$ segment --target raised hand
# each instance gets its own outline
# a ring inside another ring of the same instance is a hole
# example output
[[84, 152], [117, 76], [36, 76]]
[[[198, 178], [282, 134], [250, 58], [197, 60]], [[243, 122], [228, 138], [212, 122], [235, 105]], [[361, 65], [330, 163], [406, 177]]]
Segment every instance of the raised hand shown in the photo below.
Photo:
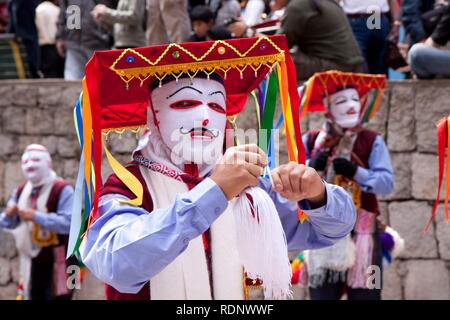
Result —
[[325, 185], [315, 169], [293, 162], [291, 162], [272, 170], [273, 191], [280, 193], [283, 197], [296, 202], [306, 199], [313, 203], [316, 207], [325, 204], [326, 200], [326, 190]]
[[214, 169], [210, 178], [217, 183], [224, 193], [228, 200], [230, 200], [241, 193], [245, 188], [258, 185], [258, 178], [263, 172], [263, 168], [268, 164], [267, 155], [256, 145], [252, 144], [250, 145], [243, 145], [229, 148]]

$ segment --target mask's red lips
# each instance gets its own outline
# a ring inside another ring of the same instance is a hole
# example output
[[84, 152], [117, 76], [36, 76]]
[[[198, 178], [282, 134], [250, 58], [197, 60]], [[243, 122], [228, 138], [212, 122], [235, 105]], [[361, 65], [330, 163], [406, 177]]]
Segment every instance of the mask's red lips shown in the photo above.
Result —
[[357, 114], [356, 110], [353, 108], [352, 108], [346, 112], [346, 115], [353, 115]]
[[180, 133], [187, 135], [189, 135], [191, 139], [214, 140], [213, 139], [217, 138], [218, 134], [214, 134], [214, 132], [204, 127], [196, 127], [189, 130], [187, 130], [182, 127], [181, 129], [180, 127]]
[[200, 130], [202, 131], [196, 130], [192, 131], [190, 134], [191, 139], [206, 139], [211, 140], [215, 138], [213, 134], [208, 130], [206, 129]]

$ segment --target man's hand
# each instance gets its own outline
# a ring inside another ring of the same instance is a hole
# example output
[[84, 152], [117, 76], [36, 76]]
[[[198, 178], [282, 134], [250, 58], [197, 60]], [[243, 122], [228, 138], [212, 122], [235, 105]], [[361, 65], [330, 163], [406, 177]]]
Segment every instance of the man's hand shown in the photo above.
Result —
[[16, 215], [18, 214], [18, 209], [17, 205], [13, 204], [15, 205], [11, 205], [6, 208], [5, 213], [5, 214], [7, 218], [11, 218]]
[[104, 20], [104, 16], [107, 10], [107, 8], [106, 6], [102, 4], [97, 4], [91, 12], [91, 14], [96, 22], [98, 24], [99, 24]]
[[263, 169], [268, 163], [267, 157], [263, 151], [257, 146], [253, 144], [251, 145], [245, 145], [229, 148], [225, 153], [218, 164], [214, 169], [212, 175], [209, 177], [221, 188], [228, 200], [232, 199], [241, 193], [245, 188], [258, 185], [258, 177], [263, 173]]
[[34, 221], [35, 217], [35, 210], [33, 209], [27, 208], [29, 209], [19, 209], [19, 211], [18, 212], [21, 219], [21, 220], [26, 221]]
[[358, 166], [350, 161], [344, 158], [336, 158], [333, 160], [334, 170], [335, 168], [335, 173], [339, 175], [342, 175], [348, 178], [353, 178], [356, 173]]
[[321, 178], [315, 170], [302, 164], [298, 164], [294, 162], [291, 162], [272, 170], [273, 191], [280, 193], [285, 198], [292, 201], [298, 202], [305, 199], [315, 204], [321, 204], [326, 202], [326, 188]]
[[391, 26], [391, 29], [387, 37], [390, 40], [394, 43], [397, 44], [399, 40], [399, 37], [401, 24], [399, 21], [395, 21]]
[[62, 57], [66, 56], [65, 55], [65, 44], [63, 40], [57, 40], [56, 43], [56, 47], [58, 54]]

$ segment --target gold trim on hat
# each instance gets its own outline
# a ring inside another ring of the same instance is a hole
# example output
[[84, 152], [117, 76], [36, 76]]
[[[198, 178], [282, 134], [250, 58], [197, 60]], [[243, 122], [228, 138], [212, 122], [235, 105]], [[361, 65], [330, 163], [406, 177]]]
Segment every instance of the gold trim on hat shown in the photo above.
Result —
[[[203, 55], [197, 56], [181, 45], [173, 43], [168, 45], [158, 58], [153, 61], [149, 59], [139, 52], [130, 48], [123, 51], [110, 67], [126, 84], [127, 89], [130, 81], [137, 78], [140, 82], [140, 87], [150, 76], [154, 76], [161, 82], [167, 75], [171, 75], [178, 79], [181, 75], [186, 74], [192, 79], [199, 71], [203, 72], [209, 76], [217, 70], [223, 71], [225, 79], [230, 69], [236, 69], [242, 78], [244, 70], [249, 67], [254, 71], [256, 76], [259, 69], [264, 66], [271, 68], [277, 63], [285, 60], [284, 56], [285, 52], [274, 43], [270, 38], [264, 36], [258, 38], [249, 49], [244, 52], [239, 51], [236, 47], [225, 41], [221, 40], [215, 41]], [[148, 64], [149, 66], [133, 68], [116, 68], [117, 64], [125, 57], [127, 53], [132, 53]], [[178, 52], [178, 58], [181, 54], [185, 54], [195, 61], [179, 64], [172, 64], [158, 65], [166, 55], [172, 54]], [[267, 41], [268, 45], [275, 49], [278, 53], [265, 55], [251, 56], [247, 56], [263, 41]], [[238, 57], [227, 59], [204, 61], [208, 56], [217, 49], [220, 55], [225, 49], [225, 47], [231, 49]]]

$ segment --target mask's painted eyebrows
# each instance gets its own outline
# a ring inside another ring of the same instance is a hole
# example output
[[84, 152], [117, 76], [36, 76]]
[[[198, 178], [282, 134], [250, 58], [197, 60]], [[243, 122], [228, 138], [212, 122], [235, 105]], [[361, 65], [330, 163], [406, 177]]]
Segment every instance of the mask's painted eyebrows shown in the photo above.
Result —
[[222, 91], [218, 90], [220, 91], [216, 91], [209, 94], [211, 96], [217, 94], [221, 94], [223, 97], [225, 101], [225, 95]]
[[350, 100], [346, 98], [348, 97], [342, 96], [337, 96], [339, 97], [335, 97], [332, 99], [332, 103], [335, 104], [340, 104], [346, 102], [348, 100]]
[[195, 91], [199, 93], [199, 94], [203, 94], [203, 92], [193, 87], [189, 86], [185, 86], [177, 90], [165, 98], [168, 99], [172, 97], [181, 91], [185, 89], [190, 89]]

